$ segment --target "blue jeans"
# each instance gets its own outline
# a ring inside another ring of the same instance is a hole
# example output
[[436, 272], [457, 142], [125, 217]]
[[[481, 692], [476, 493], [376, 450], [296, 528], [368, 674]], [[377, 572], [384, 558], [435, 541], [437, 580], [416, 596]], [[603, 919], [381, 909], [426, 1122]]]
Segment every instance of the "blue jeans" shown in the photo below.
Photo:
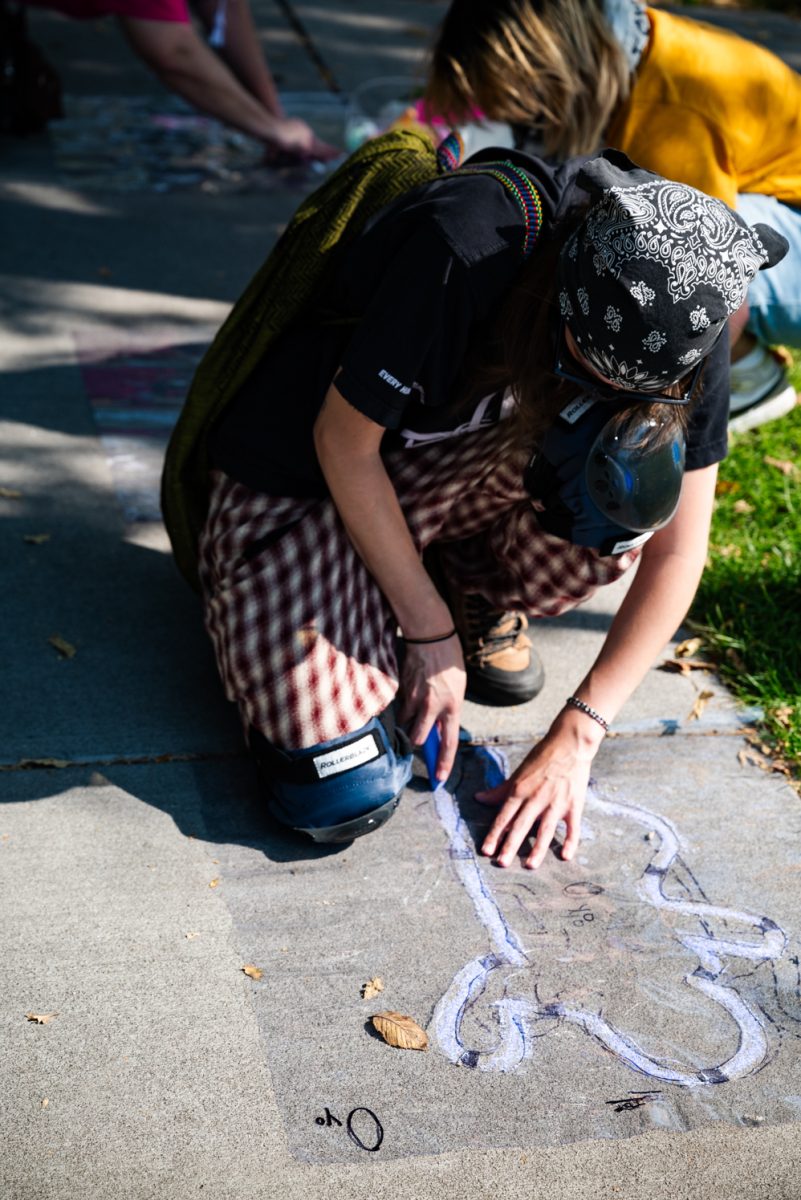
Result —
[[787, 205], [770, 196], [758, 194], [738, 195], [737, 210], [750, 226], [760, 222], [771, 226], [788, 240], [790, 248], [784, 259], [774, 267], [759, 272], [749, 287], [748, 298], [750, 313], [747, 327], [761, 342], [801, 347], [801, 209]]
[[372, 719], [360, 729], [327, 742], [299, 750], [281, 750], [270, 745], [258, 731], [251, 729], [249, 741], [265, 790], [268, 807], [273, 817], [283, 825], [310, 834], [328, 832], [317, 840], [330, 841], [348, 840], [372, 829], [369, 823], [354, 832], [350, 824], [385, 808], [384, 820], [394, 809], [390, 802], [398, 796], [411, 776], [412, 756], [408, 743], [389, 713]]

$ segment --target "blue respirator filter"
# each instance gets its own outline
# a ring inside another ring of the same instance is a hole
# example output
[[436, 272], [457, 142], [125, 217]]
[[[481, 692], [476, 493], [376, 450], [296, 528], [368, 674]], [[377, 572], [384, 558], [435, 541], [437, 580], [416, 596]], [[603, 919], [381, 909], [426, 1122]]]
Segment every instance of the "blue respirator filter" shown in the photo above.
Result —
[[607, 422], [598, 434], [589, 451], [585, 468], [585, 479], [589, 497], [602, 513], [624, 529], [637, 533], [653, 531], [667, 524], [675, 514], [679, 501], [685, 462], [685, 443], [680, 432], [658, 442], [657, 420], [634, 413], [621, 422]]

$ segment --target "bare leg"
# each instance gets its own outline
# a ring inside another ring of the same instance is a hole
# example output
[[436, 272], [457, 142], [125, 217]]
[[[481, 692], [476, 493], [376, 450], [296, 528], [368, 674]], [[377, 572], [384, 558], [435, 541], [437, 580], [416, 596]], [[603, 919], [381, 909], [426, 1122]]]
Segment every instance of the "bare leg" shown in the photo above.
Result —
[[176, 92], [198, 109], [262, 141], [268, 146], [305, 160], [330, 157], [330, 148], [320, 141], [305, 122], [274, 115], [244, 87], [203, 41], [191, 25], [178, 23], [120, 17], [119, 21], [132, 48], [168, 88]]
[[731, 348], [731, 361], [736, 362], [747, 354], [756, 343], [756, 338], [745, 329], [749, 315], [749, 307], [747, 301], [729, 318], [729, 324]]

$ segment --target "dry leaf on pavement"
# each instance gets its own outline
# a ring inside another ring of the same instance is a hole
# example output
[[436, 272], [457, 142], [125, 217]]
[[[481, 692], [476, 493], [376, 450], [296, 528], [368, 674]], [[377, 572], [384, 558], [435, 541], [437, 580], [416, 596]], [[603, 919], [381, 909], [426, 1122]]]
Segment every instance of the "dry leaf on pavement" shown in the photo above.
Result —
[[708, 702], [714, 695], [713, 691], [703, 690], [698, 695], [692, 709], [688, 715], [687, 720], [690, 721], [699, 719], [703, 712]]
[[[762, 740], [756, 730], [746, 731], [746, 739], [752, 752], [762, 756], [762, 761], [755, 764], [765, 771], [779, 773], [790, 779], [793, 779], [793, 768], [775, 749]], [[749, 761], [755, 761], [749, 757]]]
[[379, 977], [373, 977], [363, 985], [361, 993], [363, 998], [368, 1000], [373, 998], [384, 990], [384, 985], [383, 980]]
[[411, 1017], [392, 1011], [385, 1011], [371, 1016], [372, 1024], [383, 1039], [391, 1046], [403, 1049], [420, 1050], [426, 1050], [428, 1046], [428, 1039], [426, 1033]]
[[685, 658], [683, 659], [667, 659], [662, 662], [659, 669], [688, 676], [694, 670], [715, 670], [715, 663], [711, 661], [694, 658]]
[[799, 473], [799, 468], [797, 464], [790, 460], [782, 460], [766, 455], [763, 459], [764, 463], [779, 470], [786, 476], [790, 477]]
[[193, 940], [199, 936], [199, 931], [190, 931], [185, 934], [185, 940]]
[[59, 1014], [56, 1012], [41, 1014], [30, 1012], [25, 1014], [26, 1019], [30, 1022], [42, 1025], [46, 1025], [55, 1019]]
[[747, 740], [750, 745], [755, 748], [764, 755], [769, 758], [772, 753], [771, 747], [760, 738], [758, 734], [755, 732], [747, 735]]
[[49, 643], [57, 650], [59, 654], [66, 658], [72, 658], [77, 652], [75, 646], [70, 643], [58, 634], [53, 634], [48, 639]]
[[771, 771], [771, 766], [770, 762], [752, 747], [747, 747], [739, 750], [737, 755], [738, 761], [741, 765], [752, 765], [757, 767], [764, 771]]
[[44, 1097], [41, 1102], [41, 1108], [47, 1108], [49, 1105], [49, 1099], [46, 1097]]
[[263, 970], [253, 964], [247, 964], [241, 968], [242, 972], [252, 979], [258, 981], [263, 977]]
[[682, 658], [694, 656], [703, 644], [703, 638], [696, 636], [677, 643], [674, 653], [676, 658]]
[[213, 878], [209, 883], [209, 888], [213, 889], [217, 888], [220, 882], [220, 878]]

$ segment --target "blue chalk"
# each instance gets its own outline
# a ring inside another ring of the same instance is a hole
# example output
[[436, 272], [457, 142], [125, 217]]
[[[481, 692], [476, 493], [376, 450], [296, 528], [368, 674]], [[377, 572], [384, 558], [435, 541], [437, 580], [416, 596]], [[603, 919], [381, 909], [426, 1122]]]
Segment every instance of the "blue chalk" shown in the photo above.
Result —
[[436, 768], [440, 745], [440, 737], [436, 725], [433, 725], [425, 741], [422, 746], [422, 754], [427, 770], [430, 783], [432, 790], [436, 790], [438, 786], [441, 786], [435, 775]]

